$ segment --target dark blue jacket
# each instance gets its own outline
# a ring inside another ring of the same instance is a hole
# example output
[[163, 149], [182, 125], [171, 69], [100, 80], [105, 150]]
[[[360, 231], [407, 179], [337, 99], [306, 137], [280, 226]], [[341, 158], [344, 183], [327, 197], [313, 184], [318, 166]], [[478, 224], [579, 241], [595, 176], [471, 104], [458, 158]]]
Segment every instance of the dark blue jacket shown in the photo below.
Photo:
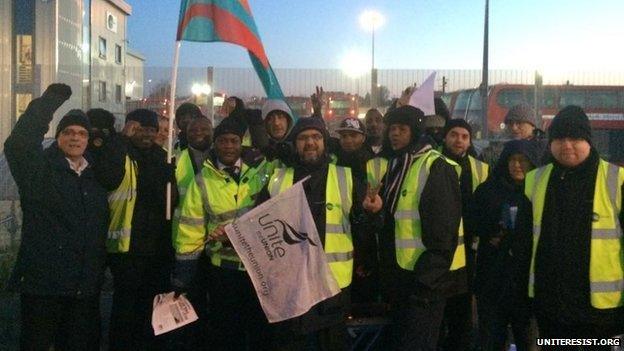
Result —
[[5, 153], [13, 176], [18, 186], [23, 214], [23, 221], [21, 245], [9, 288], [22, 293], [55, 296], [73, 296], [77, 297], [99, 293], [103, 275], [106, 255], [105, 244], [109, 219], [106, 190], [96, 181], [92, 167], [87, 167], [80, 176], [74, 172], [56, 143], [44, 150], [41, 143], [52, 118], [54, 101], [48, 101], [49, 97], [33, 100], [19, 120], [5, 144]]

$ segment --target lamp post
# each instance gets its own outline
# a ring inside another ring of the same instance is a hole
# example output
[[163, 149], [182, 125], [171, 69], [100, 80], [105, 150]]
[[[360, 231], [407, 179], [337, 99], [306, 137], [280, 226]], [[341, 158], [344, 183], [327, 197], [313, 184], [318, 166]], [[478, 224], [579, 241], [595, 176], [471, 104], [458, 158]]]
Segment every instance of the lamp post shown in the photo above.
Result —
[[383, 24], [384, 20], [383, 15], [378, 12], [374, 10], [365, 10], [360, 16], [360, 25], [366, 30], [371, 30], [372, 34], [371, 66], [371, 107], [377, 107], [377, 73], [375, 69], [374, 56], [375, 58], [375, 30], [379, 28]]

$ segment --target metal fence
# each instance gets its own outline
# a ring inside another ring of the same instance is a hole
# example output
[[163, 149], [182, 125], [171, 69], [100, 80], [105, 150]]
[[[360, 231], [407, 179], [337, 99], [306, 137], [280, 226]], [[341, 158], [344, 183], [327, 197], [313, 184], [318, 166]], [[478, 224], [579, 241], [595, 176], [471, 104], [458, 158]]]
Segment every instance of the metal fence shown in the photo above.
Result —
[[[283, 90], [287, 96], [306, 96], [311, 94], [316, 86], [322, 86], [328, 91], [340, 91], [357, 94], [363, 96], [371, 90], [371, 76], [370, 72], [354, 78], [340, 69], [316, 69], [294, 68], [292, 69], [274, 69]], [[208, 81], [208, 67], [180, 67], [178, 75], [178, 95], [191, 95], [191, 86], [195, 83], [210, 83], [214, 91], [242, 97], [263, 96], [264, 92], [253, 68], [212, 68], [212, 82]], [[481, 70], [437, 69], [378, 69], [378, 84], [387, 87], [391, 96], [397, 97], [405, 87], [422, 83], [432, 71], [437, 71], [435, 89], [439, 91], [452, 91], [478, 87], [481, 83]], [[624, 85], [624, 72], [588, 71], [562, 71], [558, 72], [539, 72], [543, 79], [543, 84], [606, 85]], [[489, 84], [534, 84], [536, 72], [531, 70], [489, 70]], [[169, 67], [145, 67], [145, 87], [146, 95], [152, 94], [160, 84], [169, 82], [171, 71]]]

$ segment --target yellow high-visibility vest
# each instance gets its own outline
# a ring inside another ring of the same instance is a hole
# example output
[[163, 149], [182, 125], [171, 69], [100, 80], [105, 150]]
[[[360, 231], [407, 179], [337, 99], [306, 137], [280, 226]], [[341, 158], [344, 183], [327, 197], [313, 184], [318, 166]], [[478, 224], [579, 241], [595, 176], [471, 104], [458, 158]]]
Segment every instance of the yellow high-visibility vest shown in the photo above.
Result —
[[138, 165], [126, 154], [124, 169], [124, 176], [118, 188], [111, 192], [109, 192], [108, 199], [110, 215], [110, 219], [108, 233], [106, 243], [107, 252], [112, 253], [125, 253], [129, 251], [130, 247], [131, 231], [133, 214], [137, 196]]
[[[461, 168], [458, 164], [446, 158], [436, 151], [432, 149], [413, 162], [408, 171], [402, 184], [399, 197], [394, 215], [395, 225], [395, 245], [396, 259], [399, 266], [406, 270], [413, 270], [418, 258], [427, 250], [422, 241], [422, 228], [419, 207], [421, 196], [429, 176], [431, 166], [435, 160], [441, 158], [453, 166], [459, 176]], [[454, 271], [465, 267], [466, 261], [463, 227], [463, 222], [461, 219], [458, 231], [458, 243], [449, 270]]]
[[478, 160], [472, 156], [468, 156], [471, 171], [472, 185], [472, 192], [474, 193], [477, 187], [481, 184], [486, 181], [489, 173], [489, 165], [486, 163]]
[[[195, 180], [188, 188], [180, 210], [180, 215], [175, 236], [173, 242], [177, 258], [182, 260], [197, 258], [206, 246], [207, 234], [211, 233], [218, 226], [230, 223], [250, 210], [254, 207], [257, 195], [270, 178], [267, 169], [268, 162], [264, 161], [256, 167], [250, 167], [244, 163], [240, 172], [240, 179], [238, 183], [226, 172], [219, 170], [210, 160], [206, 160], [200, 173], [195, 176]], [[209, 246], [211, 263], [215, 266], [229, 268], [233, 268], [243, 271], [244, 267], [234, 249], [219, 242], [210, 242]]]
[[[330, 269], [340, 288], [345, 288], [351, 284], [353, 269], [353, 242], [351, 232], [349, 215], [352, 207], [352, 196], [353, 186], [350, 168], [342, 167], [329, 164], [327, 178], [325, 198], [326, 206], [325, 212], [326, 216], [324, 249]], [[268, 185], [271, 198], [284, 191], [293, 185], [294, 168], [280, 168], [275, 170]]]
[[367, 181], [370, 187], [374, 188], [378, 186], [385, 175], [387, 171], [388, 163], [388, 159], [381, 157], [376, 157], [367, 161], [366, 166]]
[[[607, 309], [620, 307], [624, 305], [624, 258], [622, 229], [619, 219], [622, 206], [621, 199], [621, 188], [624, 183], [624, 169], [600, 159], [596, 180], [593, 203], [593, 217], [592, 222], [589, 276], [591, 305], [598, 309]], [[534, 297], [535, 271], [535, 258], [540, 239], [545, 201], [548, 184], [554, 167], [552, 163], [532, 171], [527, 174], [525, 182], [525, 194], [531, 203], [533, 216], [533, 239], [528, 291], [529, 297]]]

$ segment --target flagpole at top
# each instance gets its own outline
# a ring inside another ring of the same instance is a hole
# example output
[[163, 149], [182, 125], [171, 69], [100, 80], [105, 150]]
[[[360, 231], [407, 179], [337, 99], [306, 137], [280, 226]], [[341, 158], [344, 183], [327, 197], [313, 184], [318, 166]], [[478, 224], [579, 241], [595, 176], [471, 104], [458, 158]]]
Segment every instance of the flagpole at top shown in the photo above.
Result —
[[[174, 54], [171, 78], [170, 90], [169, 121], [168, 141], [167, 154], [167, 160], [168, 164], [172, 164], [173, 146], [173, 133], [175, 114], [175, 103], [177, 75], [178, 62], [179, 58], [179, 53], [181, 45], [181, 41], [175, 41]], [[171, 209], [172, 203], [171, 195], [172, 185], [170, 181], [167, 184], [167, 193], [166, 216], [167, 221], [171, 219]]]

